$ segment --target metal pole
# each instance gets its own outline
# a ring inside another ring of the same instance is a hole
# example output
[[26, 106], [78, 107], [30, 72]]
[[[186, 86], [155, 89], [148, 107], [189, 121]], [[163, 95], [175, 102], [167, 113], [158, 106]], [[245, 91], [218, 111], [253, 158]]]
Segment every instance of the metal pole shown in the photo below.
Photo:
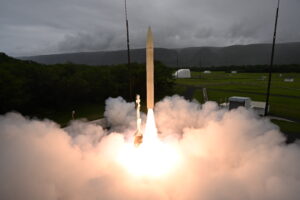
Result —
[[130, 57], [130, 48], [129, 33], [129, 27], [128, 23], [127, 10], [127, 1], [125, 0], [125, 16], [126, 24], [127, 40], [127, 52], [128, 60], [128, 64], [129, 66], [131, 62]]
[[133, 83], [132, 79], [131, 70], [130, 64], [131, 64], [130, 52], [130, 48], [129, 33], [129, 29], [127, 13], [127, 0], [125, 0], [125, 17], [126, 25], [127, 41], [127, 59], [128, 63], [129, 77], [129, 97], [131, 101], [133, 96], [132, 94], [134, 92], [132, 91]]
[[269, 71], [269, 75], [267, 91], [266, 103], [265, 107], [265, 111], [264, 115], [267, 116], [268, 114], [269, 101], [270, 91], [272, 75], [273, 62], [274, 58], [275, 45], [276, 39], [277, 24], [278, 20], [279, 8], [280, 0], [278, 0], [277, 8], [276, 13], [275, 23], [273, 39], [272, 49], [271, 56]]
[[179, 52], [177, 50], [176, 59], [176, 63], [178, 70], [179, 68]]

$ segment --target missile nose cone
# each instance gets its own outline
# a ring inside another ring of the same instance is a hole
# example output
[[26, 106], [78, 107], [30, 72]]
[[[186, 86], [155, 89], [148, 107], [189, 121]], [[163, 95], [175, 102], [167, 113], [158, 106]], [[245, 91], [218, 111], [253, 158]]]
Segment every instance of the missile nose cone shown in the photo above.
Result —
[[151, 27], [148, 28], [147, 37], [147, 48], [153, 48], [153, 36], [152, 32]]

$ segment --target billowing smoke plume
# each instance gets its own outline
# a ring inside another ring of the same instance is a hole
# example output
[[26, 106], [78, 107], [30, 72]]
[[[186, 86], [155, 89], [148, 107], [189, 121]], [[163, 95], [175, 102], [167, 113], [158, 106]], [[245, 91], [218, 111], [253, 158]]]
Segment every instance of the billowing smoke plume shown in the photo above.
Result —
[[73, 121], [68, 128], [63, 129], [53, 122], [46, 120], [42, 121], [28, 119], [16, 113], [9, 113], [0, 117], [0, 200], [64, 200], [125, 199], [174, 199], [239, 200], [243, 199], [258, 200], [286, 200], [299, 199], [300, 193], [300, 144], [285, 144], [285, 138], [279, 131], [278, 127], [274, 125], [267, 119], [260, 118], [253, 113], [242, 108], [230, 111], [220, 110], [215, 103], [209, 102], [201, 106], [196, 102], [189, 102], [178, 96], [166, 98], [156, 104], [155, 113], [157, 127], [163, 142], [175, 144], [182, 155], [182, 160], [175, 170], [166, 175], [159, 178], [141, 178], [132, 176], [115, 159], [122, 146], [129, 141], [127, 136], [133, 134], [135, 130], [134, 104], [126, 102], [120, 98], [107, 100], [107, 105], [105, 115], [113, 130], [119, 132], [110, 132], [101, 126], [79, 121]]

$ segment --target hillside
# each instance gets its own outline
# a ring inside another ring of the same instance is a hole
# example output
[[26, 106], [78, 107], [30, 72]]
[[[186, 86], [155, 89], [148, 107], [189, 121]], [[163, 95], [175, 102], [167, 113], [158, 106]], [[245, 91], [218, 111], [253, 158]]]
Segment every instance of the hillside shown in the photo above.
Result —
[[[134, 94], [140, 94], [143, 101], [145, 100], [146, 92], [145, 90], [146, 86], [146, 70], [144, 64], [132, 64], [131, 72], [132, 76], [129, 76], [128, 68], [126, 64], [117, 65], [110, 67], [103, 67], [71, 64], [71, 63], [64, 64], [46, 65], [37, 63], [30, 61], [24, 61], [12, 58], [0, 52], [0, 115], [12, 111], [20, 112], [25, 115], [43, 117], [61, 111], [71, 110], [80, 106], [92, 104], [104, 105], [104, 101], [109, 97], [114, 97], [121, 96], [126, 99], [133, 99]], [[173, 84], [172, 70], [160, 63], [156, 63], [155, 74], [155, 80], [156, 98], [160, 99], [172, 92]], [[135, 84], [131, 86], [129, 84], [131, 80]]]
[[[241, 65], [259, 65], [268, 64], [270, 59], [271, 44], [253, 44], [249, 45], [237, 45], [225, 47], [196, 47], [177, 49], [155, 48], [155, 60], [161, 61], [166, 65], [172, 67], [177, 66], [177, 55], [179, 66], [190, 66], [218, 66]], [[125, 63], [127, 62], [127, 53], [124, 49], [119, 51], [72, 53], [63, 54], [45, 55], [27, 57], [22, 57], [22, 59], [35, 61], [40, 63], [49, 64], [63, 63], [70, 62], [78, 64], [97, 65], [113, 65]], [[294, 43], [282, 43], [276, 45], [275, 57], [274, 64], [300, 64], [300, 42], [296, 42]], [[145, 62], [145, 49], [135, 49], [131, 51], [132, 62], [143, 63]]]

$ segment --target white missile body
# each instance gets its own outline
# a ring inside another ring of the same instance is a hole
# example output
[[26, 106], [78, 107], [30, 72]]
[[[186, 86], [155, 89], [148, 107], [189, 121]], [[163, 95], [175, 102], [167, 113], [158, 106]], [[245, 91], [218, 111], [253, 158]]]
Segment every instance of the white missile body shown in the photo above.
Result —
[[[154, 62], [153, 37], [152, 32], [150, 27], [149, 27], [147, 35], [146, 52], [146, 81], [147, 89], [146, 87], [147, 93], [147, 109], [153, 110], [154, 106]], [[143, 133], [141, 132], [141, 128], [140, 126], [141, 122], [139, 110], [140, 108], [140, 99], [138, 94], [137, 97], [136, 101], [137, 105], [137, 132], [135, 133], [134, 144], [138, 147], [143, 141]]]
[[147, 93], [147, 109], [153, 109], [154, 107], [154, 56], [153, 39], [153, 35], [151, 29], [151, 27], [149, 27], [147, 35], [146, 54], [146, 69]]

